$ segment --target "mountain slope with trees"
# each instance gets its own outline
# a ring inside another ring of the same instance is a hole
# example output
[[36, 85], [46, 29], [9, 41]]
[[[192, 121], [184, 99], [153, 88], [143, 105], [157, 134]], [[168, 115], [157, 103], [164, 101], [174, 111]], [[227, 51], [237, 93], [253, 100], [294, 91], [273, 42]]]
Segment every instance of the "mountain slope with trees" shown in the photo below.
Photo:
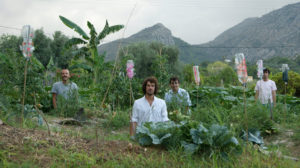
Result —
[[231, 59], [235, 53], [242, 52], [244, 53], [249, 61], [254, 61], [258, 59], [268, 59], [276, 56], [293, 58], [300, 53], [300, 3], [296, 3], [294, 4], [288, 5], [280, 9], [273, 11], [258, 18], [249, 18], [222, 33], [212, 41], [204, 44], [196, 45], [192, 45], [172, 35], [171, 31], [160, 23], [145, 29], [129, 37], [104, 44], [98, 47], [98, 51], [102, 53], [106, 52], [106, 60], [113, 60], [117, 54], [119, 44], [121, 43], [121, 46], [126, 46], [133, 43], [144, 42], [159, 42], [165, 45], [175, 45], [179, 50], [179, 59], [186, 63], [198, 63], [206, 61], [212, 61], [221, 60], [225, 58]]

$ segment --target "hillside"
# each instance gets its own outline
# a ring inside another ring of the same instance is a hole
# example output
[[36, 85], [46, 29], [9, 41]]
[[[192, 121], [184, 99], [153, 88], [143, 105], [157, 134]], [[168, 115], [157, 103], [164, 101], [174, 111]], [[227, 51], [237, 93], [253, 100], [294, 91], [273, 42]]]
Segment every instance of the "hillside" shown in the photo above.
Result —
[[98, 47], [100, 53], [107, 52], [106, 59], [109, 60], [113, 60], [117, 54], [117, 49], [121, 41], [123, 46], [125, 46], [133, 43], [158, 41], [166, 45], [174, 45], [178, 47], [180, 51], [180, 60], [187, 63], [199, 63], [205, 61], [214, 61], [226, 58], [232, 58], [235, 53], [242, 52], [244, 53], [249, 61], [254, 61], [258, 59], [268, 59], [276, 56], [285, 57], [293, 57], [298, 54], [300, 54], [300, 3], [288, 5], [280, 9], [273, 11], [258, 18], [249, 18], [222, 33], [212, 41], [204, 44], [195, 45], [191, 45], [177, 37], [173, 36], [171, 31], [162, 24], [158, 23], [151, 27], [146, 28], [135, 34], [130, 37], [104, 44]]

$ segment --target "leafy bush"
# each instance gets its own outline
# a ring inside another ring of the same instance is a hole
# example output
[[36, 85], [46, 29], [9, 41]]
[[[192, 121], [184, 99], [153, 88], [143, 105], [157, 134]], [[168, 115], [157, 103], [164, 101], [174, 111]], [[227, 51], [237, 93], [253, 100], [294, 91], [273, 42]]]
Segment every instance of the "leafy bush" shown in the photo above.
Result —
[[195, 122], [182, 122], [179, 124], [169, 121], [170, 122], [146, 123], [137, 127], [136, 138], [140, 144], [144, 146], [151, 145], [161, 145], [169, 149], [174, 148], [183, 147], [187, 153], [199, 153], [205, 151], [209, 151], [209, 155], [215, 152], [228, 152], [240, 146], [237, 140], [229, 130], [225, 126], [221, 126], [216, 124], [211, 125], [209, 129], [206, 129], [201, 123]]
[[216, 124], [211, 125], [209, 129], [205, 128], [202, 124], [199, 124], [197, 128], [193, 128], [189, 131], [192, 137], [192, 141], [191, 143], [184, 141], [181, 142], [185, 150], [186, 151], [190, 153], [208, 152], [211, 155], [216, 152], [228, 152], [233, 149], [239, 146], [239, 142], [227, 128], [228, 127], [218, 125]]
[[63, 96], [59, 95], [57, 97], [57, 108], [52, 111], [55, 115], [65, 117], [75, 117], [75, 116], [78, 112], [80, 108], [80, 104], [78, 99], [77, 97], [77, 93], [71, 93], [68, 99], [65, 99]]
[[[288, 74], [289, 80], [287, 84], [287, 88], [286, 93], [291, 96], [300, 96], [300, 74], [292, 71], [289, 71]], [[285, 92], [285, 84], [283, 80], [282, 79], [282, 72], [280, 72], [273, 75], [269, 77], [276, 83], [278, 91], [277, 92], [281, 94], [284, 94]]]

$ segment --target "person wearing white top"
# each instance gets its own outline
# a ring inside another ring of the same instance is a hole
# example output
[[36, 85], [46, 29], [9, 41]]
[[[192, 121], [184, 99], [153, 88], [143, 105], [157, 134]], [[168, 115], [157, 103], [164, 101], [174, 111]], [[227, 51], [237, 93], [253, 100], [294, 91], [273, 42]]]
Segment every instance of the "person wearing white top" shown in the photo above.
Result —
[[175, 106], [185, 107], [185, 111], [189, 113], [189, 114], [191, 113], [189, 107], [192, 106], [192, 105], [189, 94], [186, 90], [179, 87], [180, 83], [178, 77], [171, 77], [169, 83], [171, 90], [170, 90], [166, 93], [165, 94], [165, 100], [168, 106], [168, 107], [175, 103], [177, 105]]
[[267, 68], [263, 70], [263, 80], [259, 80], [256, 85], [255, 90], [256, 91], [255, 100], [259, 99], [261, 103], [265, 105], [270, 104], [270, 105], [275, 107], [276, 105], [276, 92], [277, 88], [275, 82], [271, 80], [268, 78], [270, 73], [269, 68], [268, 70]]
[[149, 122], [162, 122], [169, 121], [166, 104], [165, 101], [155, 96], [158, 90], [158, 83], [156, 78], [154, 77], [150, 77], [145, 79], [143, 83], [143, 87], [144, 97], [141, 98], [135, 101], [133, 107], [130, 126], [130, 135], [131, 137], [135, 135], [137, 125], [141, 125], [142, 123]]

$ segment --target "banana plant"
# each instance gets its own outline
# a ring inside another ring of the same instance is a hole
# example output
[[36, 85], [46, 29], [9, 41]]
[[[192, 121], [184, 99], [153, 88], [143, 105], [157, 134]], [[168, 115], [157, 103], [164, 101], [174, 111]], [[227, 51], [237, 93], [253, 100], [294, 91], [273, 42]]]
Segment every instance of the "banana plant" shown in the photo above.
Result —
[[[104, 38], [108, 35], [112, 33], [116, 32], [120, 30], [125, 26], [121, 25], [115, 25], [111, 26], [109, 25], [107, 19], [105, 25], [101, 32], [97, 33], [93, 24], [88, 21], [87, 20], [87, 25], [89, 29], [89, 35], [86, 33], [84, 31], [81, 27], [76, 24], [68, 19], [62, 16], [59, 16], [60, 20], [68, 27], [72, 29], [76, 32], [81, 36], [81, 38], [77, 38], [75, 37], [66, 42], [65, 47], [67, 49], [73, 47], [71, 46], [82, 44], [80, 45], [84, 45], [76, 51], [75, 56], [76, 57], [80, 56], [84, 56], [86, 61], [90, 67], [93, 73], [94, 79], [94, 83], [95, 85], [98, 80], [99, 72], [103, 71], [104, 59], [104, 55], [99, 55], [98, 52], [97, 47]], [[81, 67], [83, 66], [75, 65], [73, 66], [77, 67]]]

